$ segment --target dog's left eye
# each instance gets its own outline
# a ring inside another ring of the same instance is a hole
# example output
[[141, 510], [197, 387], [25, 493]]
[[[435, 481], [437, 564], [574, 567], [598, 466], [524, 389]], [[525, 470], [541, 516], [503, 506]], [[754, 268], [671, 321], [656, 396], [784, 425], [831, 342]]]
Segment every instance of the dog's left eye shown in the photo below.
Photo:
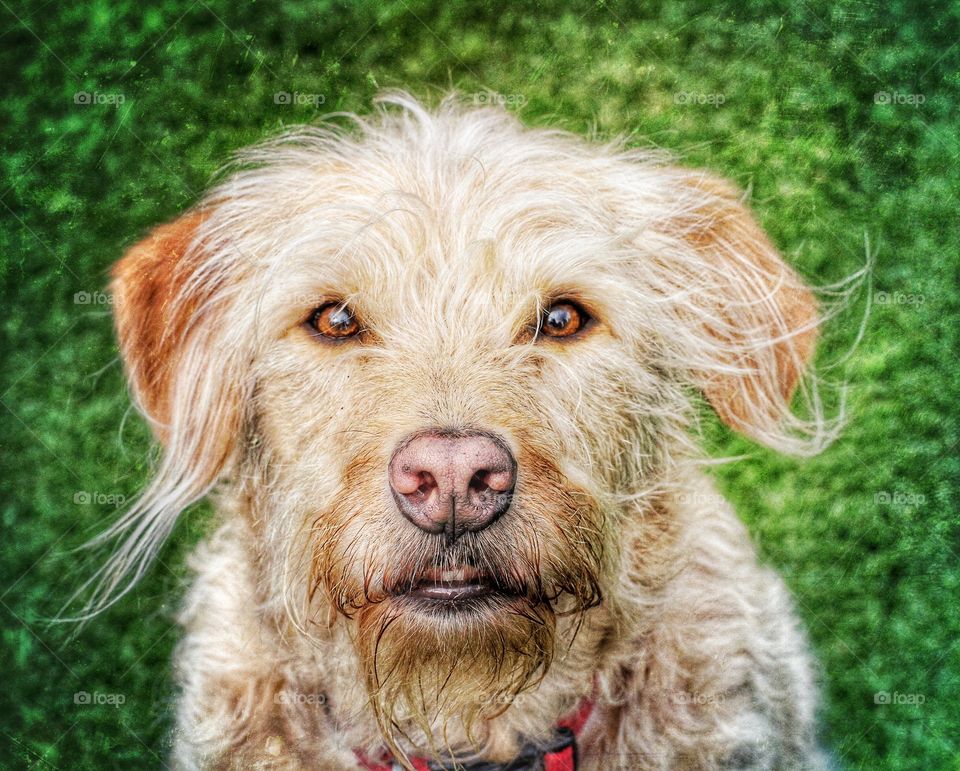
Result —
[[357, 335], [360, 330], [360, 326], [351, 310], [341, 303], [330, 303], [315, 310], [309, 319], [309, 325], [322, 336], [333, 339], [344, 339]]
[[584, 309], [573, 302], [564, 300], [555, 303], [549, 306], [544, 310], [540, 325], [540, 333], [549, 337], [560, 338], [570, 337], [583, 329], [591, 318]]

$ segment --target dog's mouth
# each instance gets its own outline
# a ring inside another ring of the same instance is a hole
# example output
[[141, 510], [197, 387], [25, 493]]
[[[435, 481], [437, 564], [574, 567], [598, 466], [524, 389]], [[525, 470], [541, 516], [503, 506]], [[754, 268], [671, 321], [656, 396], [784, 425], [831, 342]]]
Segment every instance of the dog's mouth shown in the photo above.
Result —
[[451, 568], [431, 568], [423, 571], [413, 583], [405, 594], [410, 598], [422, 600], [449, 603], [453, 604], [488, 596], [498, 590], [490, 576], [475, 568], [468, 566], [458, 566]]

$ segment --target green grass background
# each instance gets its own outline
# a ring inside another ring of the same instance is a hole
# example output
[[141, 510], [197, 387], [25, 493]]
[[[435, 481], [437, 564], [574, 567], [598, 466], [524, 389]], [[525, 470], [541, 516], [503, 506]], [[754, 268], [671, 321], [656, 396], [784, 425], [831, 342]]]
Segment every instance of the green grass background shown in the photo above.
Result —
[[[786, 576], [824, 668], [824, 737], [844, 768], [960, 769], [960, 535], [958, 531], [958, 369], [960, 133], [960, 7], [955, 3], [802, 2], [467, 2], [463, 0], [392, 0], [379, 3], [96, 0], [76, 3], [0, 1], [0, 169], [0, 269], [3, 283], [0, 490], [2, 494], [0, 766], [50, 768], [162, 767], [167, 756], [171, 698], [169, 658], [178, 635], [171, 619], [183, 586], [183, 553], [203, 532], [205, 507], [187, 513], [151, 575], [124, 601], [75, 635], [45, 623], [100, 558], [72, 550], [118, 514], [111, 503], [76, 503], [77, 492], [131, 497], [150, 470], [148, 432], [129, 409], [106, 303], [76, 303], [75, 294], [102, 291], [108, 266], [147, 228], [190, 206], [231, 151], [293, 123], [309, 121], [328, 110], [365, 110], [378, 88], [400, 86], [427, 97], [449, 87], [510, 95], [526, 121], [665, 147], [750, 189], [757, 214], [786, 254], [815, 284], [838, 281], [876, 254], [872, 282], [828, 328], [818, 359], [828, 379], [849, 381], [849, 426], [838, 444], [806, 463], [779, 458], [708, 422], [705, 437], [712, 453], [748, 453], [744, 460], [715, 471], [769, 560]], [[323, 94], [324, 105], [277, 105], [278, 91]], [[120, 706], [74, 704], [78, 691], [124, 695]], [[879, 691], [921, 695], [923, 704], [875, 704]], [[75, 103], [80, 91], [124, 97], [121, 105]], [[873, 302], [863, 341], [851, 352], [868, 296]], [[878, 91], [903, 95], [877, 104]]]

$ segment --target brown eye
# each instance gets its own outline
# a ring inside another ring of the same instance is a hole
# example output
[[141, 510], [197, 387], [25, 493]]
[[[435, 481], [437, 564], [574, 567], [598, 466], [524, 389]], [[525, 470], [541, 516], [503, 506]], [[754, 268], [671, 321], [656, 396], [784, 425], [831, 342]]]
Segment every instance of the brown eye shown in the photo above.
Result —
[[540, 328], [541, 333], [547, 336], [559, 338], [571, 336], [582, 330], [590, 318], [586, 312], [576, 304], [566, 301], [560, 301], [546, 308], [542, 317]]
[[310, 326], [322, 336], [333, 339], [345, 339], [356, 335], [360, 331], [360, 327], [355, 317], [350, 309], [341, 303], [330, 303], [317, 309], [312, 315], [309, 321]]

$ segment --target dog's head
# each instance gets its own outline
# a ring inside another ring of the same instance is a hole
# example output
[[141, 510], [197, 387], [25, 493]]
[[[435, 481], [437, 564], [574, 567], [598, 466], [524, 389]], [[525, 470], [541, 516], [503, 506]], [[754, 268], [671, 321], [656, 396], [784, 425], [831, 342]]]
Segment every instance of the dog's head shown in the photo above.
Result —
[[524, 129], [503, 110], [471, 110], [449, 100], [433, 113], [401, 97], [351, 132], [305, 128], [243, 154], [238, 168], [193, 211], [155, 231], [129, 251], [114, 272], [118, 331], [132, 389], [166, 451], [159, 476], [127, 521], [133, 535], [121, 552], [125, 568], [150, 554], [182, 508], [221, 479], [244, 496], [263, 571], [264, 599], [304, 610], [307, 625], [328, 609], [349, 626], [379, 715], [387, 726], [400, 705], [430, 721], [425, 699], [468, 720], [502, 693], [515, 693], [544, 673], [567, 625], [612, 592], [620, 578], [623, 528], [640, 518], [687, 444], [693, 392], [699, 391], [730, 426], [780, 450], [802, 452], [824, 439], [823, 419], [800, 420], [789, 405], [813, 349], [818, 316], [813, 296], [779, 256], [730, 186], [708, 175], [668, 166], [649, 154], [596, 145], [561, 133]]

